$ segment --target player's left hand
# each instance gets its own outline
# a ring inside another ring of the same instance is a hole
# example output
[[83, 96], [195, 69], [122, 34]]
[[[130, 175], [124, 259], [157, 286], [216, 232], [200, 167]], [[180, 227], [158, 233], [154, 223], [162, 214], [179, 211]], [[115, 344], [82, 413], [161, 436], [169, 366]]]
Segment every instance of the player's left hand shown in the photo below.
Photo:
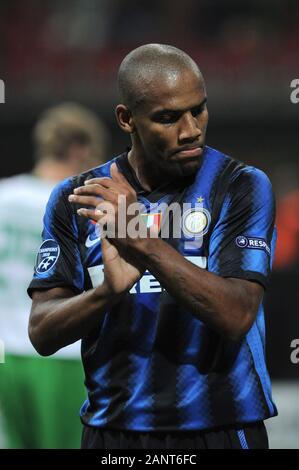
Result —
[[[84, 206], [91, 206], [92, 208], [82, 208], [78, 209], [78, 214], [93, 220], [99, 223], [111, 242], [123, 248], [133, 241], [127, 230], [128, 223], [136, 214], [139, 205], [135, 191], [118, 169], [116, 164], [112, 163], [110, 171], [111, 177], [95, 178], [86, 180], [84, 186], [79, 187], [74, 189], [74, 194], [69, 197], [69, 201]], [[130, 215], [128, 215], [127, 207], [131, 207]], [[136, 213], [132, 209], [136, 208]]]

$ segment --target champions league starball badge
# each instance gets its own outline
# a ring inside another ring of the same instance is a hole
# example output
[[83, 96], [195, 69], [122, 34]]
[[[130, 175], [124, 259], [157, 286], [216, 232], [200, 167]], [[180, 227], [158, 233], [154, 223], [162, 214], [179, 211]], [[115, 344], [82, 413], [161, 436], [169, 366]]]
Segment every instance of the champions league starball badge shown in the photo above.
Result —
[[56, 263], [58, 259], [60, 252], [60, 248], [58, 244], [55, 240], [51, 239], [46, 239], [42, 244], [39, 249], [37, 256], [35, 268], [36, 273], [43, 274], [49, 271]]
[[186, 236], [193, 237], [200, 237], [206, 234], [208, 230], [211, 218], [210, 214], [208, 210], [204, 208], [193, 208], [195, 209], [190, 209], [183, 214], [183, 231]]

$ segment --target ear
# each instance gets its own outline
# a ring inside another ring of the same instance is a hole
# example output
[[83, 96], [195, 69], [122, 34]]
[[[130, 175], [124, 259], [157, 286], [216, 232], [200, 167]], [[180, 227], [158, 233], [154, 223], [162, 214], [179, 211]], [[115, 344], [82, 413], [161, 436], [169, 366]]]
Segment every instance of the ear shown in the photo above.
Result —
[[125, 132], [131, 134], [135, 132], [135, 127], [133, 119], [131, 112], [126, 105], [120, 104], [116, 106], [115, 113], [118, 124], [121, 129]]

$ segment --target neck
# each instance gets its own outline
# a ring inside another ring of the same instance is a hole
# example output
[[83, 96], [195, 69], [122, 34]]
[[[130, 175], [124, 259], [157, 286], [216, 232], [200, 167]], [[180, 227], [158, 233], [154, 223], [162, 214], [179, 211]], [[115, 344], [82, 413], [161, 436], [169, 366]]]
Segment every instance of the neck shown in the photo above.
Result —
[[129, 163], [133, 169], [141, 186], [147, 191], [152, 191], [159, 186], [164, 183], [168, 180], [167, 176], [161, 172], [161, 170], [156, 168], [152, 163], [147, 162], [147, 160], [143, 158], [135, 151], [133, 147], [128, 154], [128, 159]]
[[60, 181], [66, 178], [75, 173], [68, 163], [63, 162], [50, 159], [45, 159], [38, 162], [34, 168], [32, 173], [37, 177], [43, 180], [49, 181], [56, 182]]

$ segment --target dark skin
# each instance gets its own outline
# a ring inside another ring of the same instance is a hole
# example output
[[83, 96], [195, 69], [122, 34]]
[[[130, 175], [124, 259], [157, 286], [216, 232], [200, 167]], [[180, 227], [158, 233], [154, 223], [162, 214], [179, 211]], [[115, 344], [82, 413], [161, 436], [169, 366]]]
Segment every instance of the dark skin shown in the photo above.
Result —
[[[227, 339], [235, 341], [242, 339], [254, 322], [264, 289], [257, 283], [235, 278], [223, 278], [198, 267], [191, 263], [161, 238], [117, 238], [102, 239], [102, 247], [105, 269], [105, 277], [102, 285], [83, 294], [75, 295], [70, 290], [60, 288], [34, 292], [29, 328], [32, 343], [41, 354], [48, 355], [88, 334], [98, 323], [104, 311], [119, 300], [143, 274], [147, 268], [176, 301], [211, 328]], [[161, 77], [152, 89], [148, 84], [145, 102], [138, 111], [132, 112], [124, 104], [117, 105], [116, 112], [118, 124], [124, 132], [131, 134], [132, 148], [129, 154], [129, 161], [143, 187], [152, 190], [161, 183], [185, 175], [194, 173], [199, 168], [208, 119], [205, 90], [202, 78], [192, 70], [185, 70], [175, 75]], [[87, 181], [85, 186], [76, 189], [69, 199], [71, 203], [93, 206], [94, 209], [79, 209], [79, 215], [98, 221], [103, 227], [110, 217], [101, 212], [107, 202], [113, 205], [115, 212], [114, 223], [117, 224], [118, 196], [122, 195], [129, 204], [137, 201], [136, 193], [116, 167], [112, 165], [110, 178], [99, 178]]]
[[118, 254], [118, 250], [106, 239], [102, 239], [102, 246], [103, 261], [105, 266], [105, 279], [104, 284], [76, 296], [71, 289], [58, 287], [46, 290], [35, 290], [32, 295], [33, 299], [29, 323], [29, 336], [33, 345], [39, 354], [46, 356], [53, 354], [60, 349], [84, 337], [97, 327], [105, 311], [117, 303], [121, 298], [135, 283], [143, 273], [136, 265], [131, 264]]
[[[129, 161], [135, 171], [140, 182], [145, 189], [152, 190], [163, 182], [186, 175], [195, 173], [200, 164], [201, 149], [204, 147], [206, 130], [208, 122], [207, 98], [202, 77], [195, 74], [191, 71], [184, 70], [179, 73], [155, 78], [152, 85], [147, 84], [146, 90], [143, 89], [144, 103], [133, 113], [125, 106], [120, 104], [116, 108], [116, 115], [118, 123], [122, 130], [132, 136], [132, 148], [129, 154]], [[177, 153], [189, 149], [197, 150], [197, 155], [184, 155]]]

